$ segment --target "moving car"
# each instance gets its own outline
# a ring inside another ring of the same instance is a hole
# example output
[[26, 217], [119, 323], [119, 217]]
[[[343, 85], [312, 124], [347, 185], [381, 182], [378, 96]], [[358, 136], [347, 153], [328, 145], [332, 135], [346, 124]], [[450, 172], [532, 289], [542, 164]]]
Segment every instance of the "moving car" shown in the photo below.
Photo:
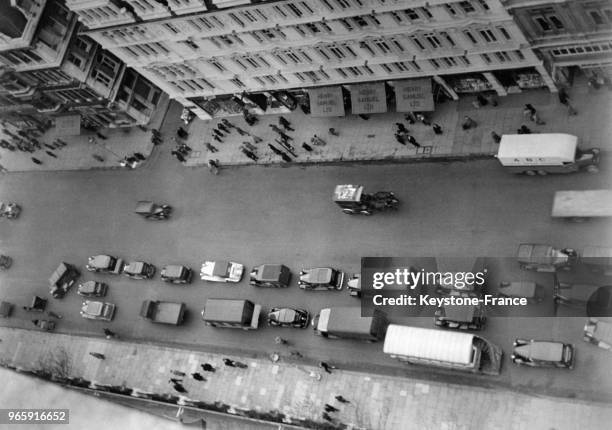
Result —
[[179, 284], [186, 284], [191, 283], [193, 273], [191, 268], [185, 266], [179, 265], [168, 265], [162, 268], [161, 277], [162, 281], [170, 283]]
[[512, 362], [519, 365], [525, 365], [533, 367], [555, 367], [572, 369], [574, 364], [575, 356], [574, 345], [553, 341], [545, 341], [533, 340], [515, 339], [513, 351], [511, 358]]
[[100, 254], [102, 255], [98, 255], [92, 256], [88, 258], [88, 263], [86, 266], [86, 270], [94, 272], [120, 274], [123, 268], [123, 260], [119, 258], [108, 255]]
[[578, 255], [575, 250], [570, 248], [558, 249], [546, 244], [537, 244], [525, 243], [519, 245], [517, 253], [517, 259], [522, 270], [533, 270], [539, 272], [554, 272], [559, 269], [569, 270], [577, 261]]
[[151, 201], [139, 201], [136, 206], [135, 213], [145, 218], [145, 219], [162, 220], [168, 219], [170, 217], [172, 210], [172, 206], [165, 204], [158, 204]]
[[300, 272], [299, 287], [303, 289], [316, 290], [341, 290], [343, 286], [345, 274], [337, 269], [331, 268], [310, 268], [308, 269], [304, 269]]
[[310, 317], [308, 311], [303, 309], [287, 308], [272, 308], [269, 312], [267, 317], [269, 325], [274, 326], [284, 327], [303, 328], [307, 327]]
[[114, 318], [115, 308], [116, 308], [114, 304], [106, 302], [94, 301], [88, 301], [83, 302], [80, 314], [83, 318], [97, 320], [110, 321]]
[[396, 198], [393, 192], [381, 191], [371, 194], [364, 193], [364, 187], [360, 185], [354, 185], [346, 184], [336, 186], [333, 199], [336, 204], [342, 208], [343, 213], [352, 215], [355, 214], [370, 215], [377, 211], [397, 210], [399, 206], [399, 199]]
[[157, 269], [151, 264], [146, 262], [138, 261], [132, 261], [127, 264], [123, 269], [123, 274], [132, 279], [151, 279], [154, 275]]
[[238, 263], [222, 260], [217, 261], [206, 261], [202, 264], [200, 274], [201, 279], [203, 280], [215, 282], [229, 282], [236, 283], [241, 280], [244, 270], [244, 265]]
[[107, 293], [108, 285], [104, 283], [93, 281], [88, 281], [79, 285], [77, 290], [77, 294], [82, 296], [89, 297], [104, 297]]

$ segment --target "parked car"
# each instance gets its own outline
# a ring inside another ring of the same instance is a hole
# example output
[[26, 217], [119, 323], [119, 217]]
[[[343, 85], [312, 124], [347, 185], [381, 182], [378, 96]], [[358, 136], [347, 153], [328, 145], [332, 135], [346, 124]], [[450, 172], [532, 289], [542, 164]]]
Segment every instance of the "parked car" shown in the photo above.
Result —
[[147, 219], [160, 220], [165, 220], [169, 218], [171, 214], [172, 210], [172, 206], [165, 204], [161, 204], [155, 203], [151, 201], [139, 201], [136, 206], [135, 213]]
[[161, 273], [161, 277], [162, 281], [170, 283], [179, 284], [187, 284], [191, 283], [193, 272], [191, 268], [185, 266], [179, 265], [170, 265], [163, 267]]
[[343, 287], [345, 275], [343, 272], [333, 268], [310, 268], [301, 270], [298, 283], [300, 288], [311, 290], [341, 290]]
[[244, 265], [238, 263], [222, 260], [218, 261], [205, 261], [201, 267], [200, 276], [202, 280], [217, 282], [229, 282], [236, 283], [241, 280], [244, 270]]
[[575, 355], [574, 345], [565, 343], [553, 341], [526, 340], [522, 339], [515, 339], [513, 351], [511, 358], [512, 362], [519, 365], [525, 365], [533, 367], [555, 367], [572, 369], [574, 365]]
[[151, 264], [146, 262], [140, 261], [132, 261], [125, 265], [123, 270], [123, 274], [132, 279], [151, 279], [154, 275], [157, 269]]
[[86, 267], [87, 271], [97, 272], [118, 274], [122, 272], [123, 266], [123, 260], [120, 258], [102, 254], [89, 257]]
[[116, 308], [114, 304], [106, 302], [94, 301], [88, 301], [83, 302], [80, 314], [83, 318], [97, 320], [110, 321], [114, 318], [115, 308]]
[[77, 290], [77, 294], [82, 296], [89, 297], [103, 297], [107, 294], [108, 286], [107, 284], [100, 282], [92, 281], [88, 281], [79, 285]]
[[540, 272], [554, 272], [559, 269], [570, 270], [572, 266], [576, 264], [578, 257], [577, 252], [571, 248], [558, 249], [546, 244], [537, 244], [526, 243], [518, 245], [517, 258], [521, 269], [526, 270], [532, 270]]
[[269, 312], [267, 317], [269, 325], [283, 327], [304, 328], [308, 326], [310, 316], [308, 311], [303, 309], [287, 308], [272, 308]]
[[0, 217], [4, 216], [5, 217], [9, 219], [13, 219], [18, 217], [21, 211], [21, 207], [18, 204], [10, 202], [6, 203], [7, 202], [0, 202]]

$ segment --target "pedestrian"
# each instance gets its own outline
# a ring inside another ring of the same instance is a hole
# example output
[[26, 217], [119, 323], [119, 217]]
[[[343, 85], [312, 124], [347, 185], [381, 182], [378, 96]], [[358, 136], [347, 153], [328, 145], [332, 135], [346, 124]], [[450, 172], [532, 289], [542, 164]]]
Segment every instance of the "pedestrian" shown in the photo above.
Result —
[[312, 152], [313, 150], [313, 148], [305, 142], [302, 143], [302, 148], [309, 152]]
[[169, 383], [176, 384], [181, 384], [182, 382], [183, 381], [176, 378], [171, 378], [169, 381]]
[[253, 140], [255, 144], [257, 144], [263, 142], [263, 139], [257, 136], [253, 135], [252, 136]]
[[545, 121], [541, 120], [537, 112], [534, 112], [530, 119], [538, 125], [542, 125], [546, 124]]
[[412, 135], [407, 135], [406, 138], [407, 141], [411, 144], [417, 148], [420, 148], [421, 146]]
[[281, 133], [283, 133], [283, 131], [278, 127], [274, 124], [269, 124], [269, 127], [273, 129], [276, 132], [280, 134]]
[[439, 124], [435, 123], [433, 123], [432, 126], [432, 128], [435, 134], [437, 135], [441, 135], [443, 132], [442, 128]]
[[416, 116], [417, 119], [425, 125], [429, 126], [431, 123], [425, 115], [421, 113], [417, 113]]
[[404, 125], [403, 123], [398, 123], [400, 122], [396, 123], [395, 124], [398, 130], [398, 133], [407, 133], [408, 131]]
[[186, 393], [188, 392], [181, 383], [175, 383], [173, 387], [177, 392], [182, 393]]
[[209, 151], [213, 153], [218, 152], [218, 149], [210, 143], [208, 142], [205, 143], [206, 147]]
[[212, 159], [208, 161], [209, 166], [209, 170], [214, 174], [217, 175], [219, 172], [219, 164], [218, 160], [212, 160]]
[[241, 148], [241, 152], [249, 158], [254, 161], [258, 161], [258, 157], [251, 151], [245, 148]]
[[249, 133], [243, 130], [239, 127], [234, 127], [237, 132], [242, 136], [249, 135]]
[[98, 359], [103, 360], [105, 359], [105, 355], [100, 353], [95, 352], [91, 352], [88, 354]]
[[523, 114], [525, 118], [529, 118], [533, 120], [533, 115], [537, 112], [535, 108], [530, 104], [525, 104]]
[[406, 143], [404, 137], [398, 133], [397, 132], [394, 136], [398, 143], [403, 144], [401, 145], [406, 145]]
[[170, 374], [171, 373], [176, 376], [184, 377], [187, 375], [184, 372], [176, 370], [170, 370]]
[[281, 151], [281, 155], [280, 153], [282, 159], [284, 160], [282, 161], [288, 162], [292, 162], [292, 159], [285, 153]]
[[142, 161], [146, 160], [146, 158], [143, 154], [139, 152], [135, 152], [133, 155], [134, 157], [140, 161]]
[[230, 132], [228, 128], [222, 123], [218, 123], [220, 124], [217, 124], [217, 129], [218, 129], [223, 132], [228, 133]]
[[97, 137], [102, 138], [100, 139], [106, 140], [107, 138], [108, 137], [104, 135], [100, 132], [96, 132]]
[[281, 138], [282, 139], [285, 141], [292, 140], [294, 139], [283, 132], [282, 131], [279, 133]]
[[175, 151], [173, 151], [174, 154], [178, 161], [182, 163], [186, 161], [184, 155], [179, 152]]
[[476, 98], [478, 106], [476, 107], [485, 106], [488, 104], [488, 100], [481, 94], [479, 93]]
[[231, 367], [236, 367], [236, 365], [234, 361], [228, 358], [224, 358], [223, 361], [226, 366]]
[[107, 328], [104, 328], [103, 330], [104, 334], [108, 340], [109, 339], [116, 337], [116, 333]]
[[218, 142], [220, 143], [224, 143], [223, 142], [217, 135], [213, 135], [213, 139]]
[[176, 132], [177, 136], [183, 139], [187, 138], [188, 136], [188, 132], [184, 129], [181, 127], [179, 127]]
[[53, 152], [46, 150], [48, 151], [45, 151], [47, 154], [55, 158], [57, 158], [57, 154], [56, 156]]
[[338, 412], [339, 410], [339, 409], [333, 406], [326, 403], [325, 406], [326, 413], [327, 412]]
[[328, 414], [327, 412], [324, 412], [322, 415], [323, 418], [327, 421], [331, 422], [332, 420], [332, 419]]
[[468, 116], [464, 116], [464, 119], [462, 125], [463, 130], [467, 130], [469, 129], [477, 126], [477, 123], [472, 118]]
[[531, 130], [525, 125], [523, 124], [517, 131], [518, 134], [531, 134]]
[[60, 315], [54, 312], [50, 311], [47, 312], [47, 313], [50, 317], [58, 319], [62, 319], [63, 317]]
[[498, 106], [498, 100], [495, 94], [494, 93], [490, 93], [486, 95], [485, 98], [488, 102], [489, 103], [494, 107]]
[[499, 144], [501, 140], [501, 136], [496, 133], [495, 131], [491, 131], [491, 136], [494, 142], [494, 143]]
[[200, 374], [201, 373], [195, 372], [191, 374], [192, 378], [198, 381], [206, 381], [206, 379]]
[[206, 364], [201, 364], [201, 366], [204, 371], [211, 372], [215, 372], [215, 368], [210, 364], [208, 363], [204, 363]]
[[235, 128], [234, 124], [230, 122], [230, 121], [225, 118], [224, 117], [221, 121], [226, 127], [231, 128]]
[[274, 338], [276, 344], [288, 344], [288, 341], [279, 336], [276, 336], [275, 339]]
[[413, 113], [411, 112], [409, 112], [405, 114], [405, 119], [410, 125], [415, 124], [416, 120], [416, 119]]
[[336, 397], [335, 395], [335, 399], [341, 403], [347, 404], [351, 403], [341, 395], [337, 395]]
[[334, 129], [336, 128], [329, 128], [329, 134], [335, 136], [339, 136], [339, 133]]
[[320, 362], [319, 363], [319, 367], [323, 368], [327, 373], [332, 374], [331, 369], [335, 369], [335, 367], [326, 362], [322, 361]]

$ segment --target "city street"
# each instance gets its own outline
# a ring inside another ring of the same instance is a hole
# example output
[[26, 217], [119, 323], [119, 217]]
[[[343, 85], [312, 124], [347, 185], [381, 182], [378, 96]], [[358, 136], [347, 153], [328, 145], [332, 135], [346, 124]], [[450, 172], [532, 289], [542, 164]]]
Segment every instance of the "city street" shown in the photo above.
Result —
[[[539, 242], [580, 249], [587, 245], [612, 246], [612, 222], [607, 220], [575, 224], [551, 219], [550, 210], [555, 190], [608, 188], [610, 157], [602, 157], [603, 171], [597, 175], [579, 174], [542, 177], [513, 176], [503, 171], [496, 160], [449, 163], [389, 164], [357, 164], [299, 167], [247, 167], [223, 169], [217, 177], [204, 169], [185, 169], [169, 157], [169, 147], [158, 147], [145, 167], [132, 171], [34, 172], [4, 175], [0, 187], [0, 199], [18, 201], [24, 209], [19, 220], [1, 220], [1, 249], [15, 260], [12, 269], [1, 273], [2, 298], [17, 304], [15, 317], [1, 323], [32, 329], [33, 315], [22, 310], [34, 294], [48, 296], [48, 278], [61, 260], [77, 265], [82, 273], [80, 281], [96, 279], [110, 284], [107, 300], [118, 305], [113, 323], [86, 321], [79, 316], [81, 299], [73, 290], [62, 300], [51, 299], [49, 309], [63, 315], [57, 331], [99, 335], [106, 326], [126, 338], [182, 344], [203, 349], [263, 353], [286, 348], [273, 344], [276, 334], [291, 341], [291, 348], [314, 360], [321, 358], [357, 369], [377, 369], [396, 374], [420, 376], [425, 368], [407, 368], [382, 354], [382, 345], [315, 337], [311, 330], [263, 328], [255, 332], [206, 328], [199, 315], [207, 298], [248, 298], [268, 308], [280, 305], [304, 307], [314, 314], [323, 307], [360, 304], [346, 292], [309, 292], [297, 288], [297, 273], [302, 267], [333, 266], [351, 273], [359, 271], [361, 256], [476, 256], [513, 257], [520, 242]], [[490, 318], [483, 335], [503, 348], [506, 354], [501, 377], [491, 379], [425, 370], [427, 377], [487, 384], [493, 380], [524, 390], [549, 394], [593, 398], [612, 392], [605, 352], [581, 341], [584, 318], [534, 318], [516, 319]], [[102, 253], [151, 262], [159, 269], [166, 264], [186, 264], [195, 270], [193, 284], [181, 287], [160, 282], [158, 273], [152, 281], [138, 281], [112, 275], [98, 275], [84, 271], [88, 256]], [[574, 343], [578, 349], [575, 371], [516, 368], [507, 359], [514, 337], [552, 338]], [[401, 199], [400, 211], [365, 217], [344, 215], [332, 201], [333, 186], [343, 183], [365, 184], [368, 191], [391, 190]], [[185, 325], [176, 328], [153, 324], [139, 317], [142, 300], [152, 298], [186, 302], [189, 311]], [[238, 285], [205, 283], [196, 277], [204, 259], [229, 259], [246, 264], [247, 274]], [[265, 262], [286, 264], [294, 274], [290, 289], [257, 289], [248, 285], [248, 269]], [[149, 199], [175, 206], [170, 221], [148, 221], [132, 213], [137, 200]], [[399, 322], [433, 328], [433, 318], [416, 318]]]

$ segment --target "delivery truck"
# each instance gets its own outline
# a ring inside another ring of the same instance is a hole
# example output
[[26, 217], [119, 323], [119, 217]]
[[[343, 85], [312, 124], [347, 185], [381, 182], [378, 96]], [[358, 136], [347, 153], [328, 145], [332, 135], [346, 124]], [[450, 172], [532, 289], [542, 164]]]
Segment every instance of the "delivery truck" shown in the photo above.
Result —
[[249, 300], [239, 299], [207, 299], [204, 310], [201, 311], [202, 318], [207, 326], [226, 328], [240, 328], [246, 330], [253, 330], [258, 328], [262, 306], [254, 303]]
[[144, 318], [152, 322], [157, 323], [175, 325], [180, 325], [183, 321], [186, 307], [184, 303], [180, 303], [154, 300], [145, 300], [142, 305], [140, 315]]
[[385, 314], [381, 311], [377, 309], [373, 309], [373, 316], [369, 317], [362, 317], [361, 312], [361, 307], [334, 307], [322, 309], [312, 320], [312, 324], [316, 334], [329, 338], [336, 338], [355, 339], [370, 342], [375, 342], [380, 340], [384, 337], [388, 323]]
[[594, 174], [599, 171], [598, 167], [600, 155], [600, 148], [595, 148], [582, 150], [578, 148], [578, 140], [576, 136], [560, 133], [537, 133], [529, 134], [503, 135], [501, 139], [496, 157], [507, 170], [513, 173], [532, 175], [545, 175], [549, 173], [568, 173], [584, 170]]
[[555, 193], [552, 210], [552, 217], [565, 218], [574, 221], [583, 221], [589, 218], [612, 217], [612, 190], [601, 189], [599, 190], [569, 191], [558, 191]]

